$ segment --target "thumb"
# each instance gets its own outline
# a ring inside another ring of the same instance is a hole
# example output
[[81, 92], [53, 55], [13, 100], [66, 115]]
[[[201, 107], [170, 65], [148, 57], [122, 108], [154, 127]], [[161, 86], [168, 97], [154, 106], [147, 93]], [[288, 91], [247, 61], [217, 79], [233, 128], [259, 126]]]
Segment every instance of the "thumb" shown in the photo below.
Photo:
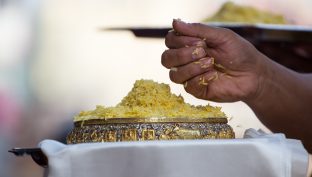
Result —
[[224, 30], [226, 29], [215, 27], [214, 27], [199, 23], [186, 23], [182, 21], [179, 19], [174, 19], [172, 25], [174, 30], [179, 34], [184, 36], [188, 36], [200, 38], [206, 41], [206, 43], [213, 46], [214, 45], [220, 42], [222, 42], [218, 40], [223, 38], [221, 37], [224, 36]]

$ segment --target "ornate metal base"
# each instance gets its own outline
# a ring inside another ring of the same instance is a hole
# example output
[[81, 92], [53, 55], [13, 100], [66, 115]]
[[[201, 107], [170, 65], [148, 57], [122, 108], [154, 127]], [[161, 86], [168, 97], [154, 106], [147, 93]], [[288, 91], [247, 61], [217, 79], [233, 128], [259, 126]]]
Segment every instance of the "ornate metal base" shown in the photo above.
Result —
[[164, 140], [185, 139], [228, 139], [236, 137], [233, 130], [227, 123], [227, 118], [200, 118], [195, 119], [189, 118], [173, 118], [169, 119], [163, 118], [116, 118], [114, 119], [103, 119], [89, 120], [81, 122], [76, 122], [74, 127], [67, 137], [67, 143], [70, 144], [96, 142], [107, 142], [130, 141]]

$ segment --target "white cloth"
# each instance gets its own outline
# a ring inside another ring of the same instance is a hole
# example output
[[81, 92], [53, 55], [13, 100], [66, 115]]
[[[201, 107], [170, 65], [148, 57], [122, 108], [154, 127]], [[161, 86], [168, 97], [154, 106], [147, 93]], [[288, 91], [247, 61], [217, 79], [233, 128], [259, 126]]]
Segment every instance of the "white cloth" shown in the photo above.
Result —
[[308, 154], [299, 140], [288, 139], [282, 134], [266, 134], [263, 132], [250, 129], [246, 131], [243, 139], [211, 140], [185, 140], [163, 141], [129, 142], [105, 143], [89, 143], [73, 145], [65, 145], [52, 140], [44, 140], [39, 145], [47, 156], [49, 161], [48, 172], [48, 177], [227, 177], [231, 176], [236, 177], [306, 177], [307, 173], [308, 158]]

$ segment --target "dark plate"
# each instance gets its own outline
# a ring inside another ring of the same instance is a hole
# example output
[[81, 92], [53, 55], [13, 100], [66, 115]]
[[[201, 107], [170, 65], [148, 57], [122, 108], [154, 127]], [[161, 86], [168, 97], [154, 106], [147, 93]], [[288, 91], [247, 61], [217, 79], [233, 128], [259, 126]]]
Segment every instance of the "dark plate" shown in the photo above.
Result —
[[39, 165], [45, 168], [48, 166], [48, 160], [46, 156], [42, 151], [40, 148], [14, 148], [8, 151], [18, 156], [30, 155], [35, 162]]
[[[252, 43], [256, 48], [269, 57], [279, 63], [293, 70], [300, 72], [311, 73], [312, 71], [312, 26], [283, 25], [261, 24], [254, 24], [232, 23], [206, 23], [212, 26], [228, 28], [232, 30]], [[117, 28], [102, 28], [99, 30], [106, 31], [116, 31], [125, 30], [132, 31], [134, 35], [138, 37], [159, 38], [164, 38], [168, 32], [172, 27], [119, 27]]]
[[[303, 41], [312, 42], [312, 26], [283, 25], [265, 24], [254, 24], [232, 23], [219, 23], [213, 22], [215, 23], [205, 23], [208, 25], [220, 27], [228, 28], [234, 31], [244, 37], [252, 38], [253, 40], [268, 41]], [[115, 28], [101, 28], [101, 30], [109, 30], [116, 31], [125, 30], [132, 31], [136, 37], [163, 38], [172, 27], [117, 27]]]

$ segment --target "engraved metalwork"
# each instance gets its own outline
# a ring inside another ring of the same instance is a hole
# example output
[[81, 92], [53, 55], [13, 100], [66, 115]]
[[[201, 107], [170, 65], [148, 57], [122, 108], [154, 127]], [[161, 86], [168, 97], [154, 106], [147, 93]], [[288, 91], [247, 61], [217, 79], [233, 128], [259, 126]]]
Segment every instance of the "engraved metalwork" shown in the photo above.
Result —
[[188, 139], [227, 139], [236, 138], [232, 128], [227, 123], [227, 118], [199, 118], [195, 119], [191, 118], [140, 118], [115, 118], [111, 120], [107, 119], [88, 120], [74, 123], [74, 127], [67, 137], [67, 143], [71, 144], [97, 142], [108, 142], [131, 141], [163, 140]]

